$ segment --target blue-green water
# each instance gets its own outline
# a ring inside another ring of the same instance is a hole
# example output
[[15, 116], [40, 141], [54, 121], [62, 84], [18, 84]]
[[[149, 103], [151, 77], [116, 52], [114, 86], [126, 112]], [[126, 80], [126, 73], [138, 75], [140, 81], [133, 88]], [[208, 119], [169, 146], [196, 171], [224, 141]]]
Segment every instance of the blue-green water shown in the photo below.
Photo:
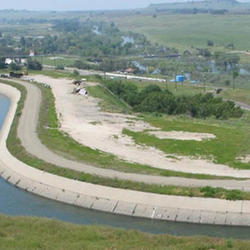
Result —
[[[163, 234], [163, 233], [180, 236], [201, 235], [220, 237], [237, 238], [250, 239], [250, 228], [242, 227], [231, 227], [219, 226], [201, 225], [181, 223], [169, 222], [135, 218], [123, 216], [119, 216], [91, 210], [79, 208], [47, 199], [42, 198], [19, 189], [9, 184], [0, 178], [0, 213], [8, 215], [36, 216], [40, 217], [55, 218], [64, 221], [81, 224], [85, 224], [90, 225], [90, 224], [117, 227], [128, 229], [136, 229], [141, 231], [159, 234]], [[6, 97], [0, 95], [0, 129], [8, 111], [9, 101]]]

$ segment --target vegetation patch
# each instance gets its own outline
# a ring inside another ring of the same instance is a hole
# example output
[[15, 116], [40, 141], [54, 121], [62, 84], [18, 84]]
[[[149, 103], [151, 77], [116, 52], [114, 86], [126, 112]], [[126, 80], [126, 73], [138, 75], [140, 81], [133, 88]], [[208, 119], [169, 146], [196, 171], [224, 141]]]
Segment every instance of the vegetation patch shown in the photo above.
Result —
[[24, 249], [28, 250], [39, 249], [53, 250], [74, 249], [115, 249], [119, 250], [136, 249], [141, 249], [146, 250], [153, 249], [157, 250], [164, 249], [178, 250], [179, 249], [191, 250], [200, 249], [212, 249], [216, 250], [233, 249], [250, 249], [250, 242], [241, 240], [232, 240], [202, 237], [177, 237], [165, 235], [154, 235], [131, 230], [114, 229], [106, 227], [96, 226], [80, 226], [48, 219], [17, 217], [9, 217], [0, 215], [0, 223], [1, 227], [0, 232], [0, 249], [3, 250], [7, 249], [11, 250], [18, 249]]
[[144, 114], [144, 119], [152, 125], [159, 128], [163, 131], [183, 131], [201, 133], [207, 133], [215, 135], [217, 137], [213, 140], [193, 141], [188, 141], [168, 139], [160, 139], [147, 133], [147, 131], [143, 132], [135, 132], [125, 129], [124, 128], [123, 133], [133, 138], [136, 143], [155, 147], [168, 154], [174, 154], [182, 156], [189, 156], [199, 158], [212, 159], [217, 164], [224, 164], [235, 168], [244, 169], [250, 169], [250, 164], [241, 162], [237, 159], [241, 155], [245, 155], [249, 152], [250, 146], [250, 133], [248, 120], [244, 121], [238, 120], [220, 121], [218, 124], [217, 121], [211, 120], [204, 122], [186, 117], [174, 117], [168, 116], [156, 117]]
[[188, 114], [193, 117], [200, 118], [205, 118], [213, 116], [217, 119], [227, 119], [231, 117], [238, 118], [242, 116], [243, 112], [240, 107], [236, 106], [234, 102], [230, 101], [224, 101], [222, 98], [214, 97], [212, 93], [193, 95], [195, 96], [176, 96], [171, 92], [167, 89], [163, 90], [159, 86], [155, 85], [150, 85], [146, 87], [139, 91], [136, 85], [131, 83], [127, 84], [123, 83], [119, 81], [103, 81], [109, 90], [132, 106], [135, 111], [142, 112], [155, 112], [172, 115]]

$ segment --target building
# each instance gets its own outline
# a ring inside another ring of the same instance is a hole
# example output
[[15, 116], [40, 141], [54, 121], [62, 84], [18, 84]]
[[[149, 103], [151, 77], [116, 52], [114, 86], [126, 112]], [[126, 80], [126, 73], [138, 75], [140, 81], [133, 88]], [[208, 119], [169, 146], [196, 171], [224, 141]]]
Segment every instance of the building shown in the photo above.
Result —
[[130, 75], [119, 74], [111, 73], [105, 73], [105, 76], [110, 78], [112, 79], [119, 78], [123, 78], [132, 80], [147, 81], [163, 82], [167, 82], [166, 81], [165, 79], [157, 78], [145, 77]]
[[125, 70], [125, 73], [132, 74], [135, 72], [135, 69], [131, 68], [129, 68]]
[[5, 64], [9, 65], [13, 63], [15, 63], [15, 59], [10, 58], [6, 58], [5, 60]]
[[19, 64], [23, 65], [27, 63], [27, 59], [25, 58], [6, 58], [5, 60], [5, 64], [9, 65], [13, 63], [18, 64]]
[[29, 56], [32, 57], [36, 56], [35, 55], [35, 51], [34, 50], [30, 50]]

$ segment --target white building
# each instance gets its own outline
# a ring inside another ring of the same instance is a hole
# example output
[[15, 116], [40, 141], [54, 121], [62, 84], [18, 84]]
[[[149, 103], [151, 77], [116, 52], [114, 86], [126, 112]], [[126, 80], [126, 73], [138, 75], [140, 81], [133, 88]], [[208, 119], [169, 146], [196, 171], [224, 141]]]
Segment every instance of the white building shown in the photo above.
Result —
[[134, 80], [147, 81], [165, 82], [167, 81], [164, 79], [159, 78], [143, 77], [131, 75], [118, 74], [112, 73], [105, 73], [105, 75], [113, 79], [116, 78], [122, 78]]
[[15, 60], [10, 58], [6, 58], [5, 60], [5, 64], [9, 65], [16, 62], [15, 61]]

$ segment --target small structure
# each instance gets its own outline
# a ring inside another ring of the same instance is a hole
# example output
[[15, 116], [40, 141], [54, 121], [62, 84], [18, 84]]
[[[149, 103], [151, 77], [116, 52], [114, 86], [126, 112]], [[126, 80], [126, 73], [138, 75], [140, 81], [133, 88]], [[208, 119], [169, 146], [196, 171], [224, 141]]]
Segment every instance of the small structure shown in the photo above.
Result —
[[129, 74], [133, 74], [135, 71], [135, 69], [131, 68], [129, 68], [124, 71]]
[[9, 65], [16, 62], [15, 61], [15, 60], [10, 58], [6, 58], [5, 60], [5, 64]]
[[166, 82], [166, 79], [156, 78], [149, 77], [145, 77], [130, 75], [123, 74], [109, 73], [105, 73], [105, 76], [110, 78], [111, 79], [120, 78], [124, 78], [130, 80], [148, 81], [162, 82], [164, 82], [162, 83]]
[[30, 50], [29, 56], [32, 57], [36, 56], [35, 55], [35, 51], [34, 50]]
[[0, 77], [3, 78], [8, 78], [10, 77], [6, 74], [1, 74]]
[[78, 94], [82, 96], [88, 96], [88, 91], [84, 88], [80, 87], [82, 86], [77, 86], [75, 89], [74, 87], [73, 94]]
[[75, 80], [73, 83], [74, 85], [79, 86], [81, 86], [79, 85], [83, 82], [80, 80]]
[[21, 64], [25, 65], [27, 63], [27, 59], [25, 58], [21, 58], [20, 63], [21, 61]]
[[14, 58], [6, 58], [5, 60], [5, 64], [9, 65], [13, 63], [21, 65], [25, 65], [27, 63], [27, 59], [25, 58], [21, 58], [18, 57]]
[[81, 90], [80, 88], [79, 95], [85, 96], [88, 96], [88, 91], [86, 89], [82, 88]]
[[182, 82], [183, 83], [185, 79], [185, 76], [183, 75], [177, 75], [176, 78], [176, 82]]

